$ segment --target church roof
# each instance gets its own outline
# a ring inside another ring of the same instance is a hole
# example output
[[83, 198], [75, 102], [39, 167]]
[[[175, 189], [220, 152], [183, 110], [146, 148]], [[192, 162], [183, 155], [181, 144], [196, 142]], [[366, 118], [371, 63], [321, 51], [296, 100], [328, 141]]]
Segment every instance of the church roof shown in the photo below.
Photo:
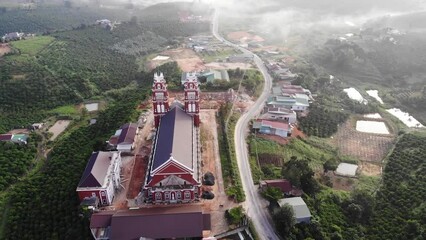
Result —
[[178, 107], [174, 107], [162, 117], [158, 129], [158, 133], [153, 156], [153, 161], [151, 171], [152, 172], [163, 164], [172, 157], [178, 162], [190, 169], [194, 169], [193, 164], [193, 130], [193, 121], [192, 116], [188, 115], [185, 111]]

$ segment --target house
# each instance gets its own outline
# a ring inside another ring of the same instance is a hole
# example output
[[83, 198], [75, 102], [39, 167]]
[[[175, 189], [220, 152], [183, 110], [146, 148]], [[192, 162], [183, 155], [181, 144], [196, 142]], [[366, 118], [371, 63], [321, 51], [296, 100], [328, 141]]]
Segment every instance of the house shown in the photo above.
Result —
[[1, 134], [0, 137], [0, 141], [6, 141], [21, 144], [27, 144], [28, 139], [28, 135], [26, 134]]
[[90, 227], [93, 237], [98, 240], [105, 239], [115, 240], [130, 239], [201, 239], [203, 236], [203, 231], [207, 231], [211, 230], [211, 225], [210, 214], [203, 213], [200, 205], [183, 205], [178, 207], [165, 206], [163, 207], [137, 209], [133, 210], [107, 211], [93, 214], [90, 221]]
[[121, 168], [121, 152], [104, 152], [100, 151], [98, 152], [93, 152], [87, 164], [76, 190], [81, 202], [86, 198], [97, 197], [103, 206], [111, 204], [114, 198], [115, 192], [120, 188], [121, 178], [120, 180]]
[[271, 107], [266, 107], [268, 106], [264, 107], [263, 114], [258, 118], [260, 119], [272, 121], [276, 121], [285, 122], [291, 124], [292, 124], [296, 123], [297, 119], [297, 117], [296, 113], [292, 110], [287, 108]]
[[12, 139], [13, 135], [11, 134], [1, 134], [0, 137], [0, 141], [12, 141]]
[[309, 209], [304, 201], [301, 197], [291, 197], [293, 198], [288, 198], [280, 199], [278, 202], [279, 206], [282, 207], [286, 204], [290, 205], [292, 207], [296, 221], [297, 223], [306, 222], [304, 223], [309, 223], [310, 222], [311, 214], [309, 210]]
[[27, 134], [13, 134], [11, 141], [15, 143], [22, 144], [27, 144], [28, 136]]
[[12, 33], [8, 33], [3, 36], [2, 39], [3, 42], [7, 42], [11, 41], [20, 40], [23, 38], [24, 34], [25, 33], [14, 32], [10, 32]]
[[129, 123], [125, 124], [118, 130], [116, 132], [107, 142], [108, 144], [107, 148], [111, 150], [115, 150], [120, 151], [124, 153], [131, 153], [135, 146], [135, 137], [137, 136], [138, 132], [138, 128], [136, 123]]
[[291, 135], [291, 127], [287, 123], [271, 121], [259, 119], [253, 123], [253, 128], [254, 130], [264, 134], [275, 135], [285, 138]]
[[274, 187], [278, 188], [287, 196], [300, 196], [304, 193], [299, 189], [298, 189], [291, 184], [291, 182], [285, 179], [276, 179], [274, 180], [264, 180], [260, 181], [259, 186], [262, 191], [263, 191], [268, 187]]
[[184, 83], [185, 99], [184, 105], [176, 102], [169, 107], [168, 98], [163, 96], [168, 96], [166, 83], [162, 74], [155, 74], [152, 90], [153, 94], [153, 98], [154, 119], [156, 130], [156, 136], [154, 141], [148, 166], [148, 172], [146, 176], [143, 189], [144, 201], [147, 203], [177, 203], [198, 201], [201, 191], [200, 143], [199, 130], [199, 86], [197, 81], [194, 77], [189, 79]]
[[230, 79], [227, 70], [224, 69], [220, 70], [214, 70], [210, 69], [212, 70], [207, 70], [202, 72], [199, 74], [199, 78], [205, 77], [206, 78], [206, 82], [213, 82], [216, 80], [224, 80], [229, 82]]
[[204, 82], [202, 83], [209, 82], [213, 82], [216, 80], [221, 80], [228, 81], [230, 80], [229, 76], [228, 71], [224, 69], [220, 70], [215, 70], [209, 69], [211, 70], [208, 70], [196, 73], [197, 72], [183, 72], [181, 78], [181, 84], [184, 85], [187, 80], [195, 78], [199, 82]]
[[44, 123], [35, 123], [31, 125], [31, 129], [34, 130], [41, 129], [43, 127]]
[[275, 96], [280, 95], [284, 96], [288, 95], [301, 94], [307, 95], [310, 100], [312, 100], [311, 98], [311, 94], [310, 90], [304, 88], [298, 85], [284, 84], [280, 86], [276, 86], [272, 88], [272, 94]]
[[270, 107], [279, 108], [286, 108], [290, 109], [294, 111], [306, 111], [309, 106], [309, 101], [307, 97], [302, 94], [295, 94], [297, 95], [273, 96], [268, 99], [266, 106]]

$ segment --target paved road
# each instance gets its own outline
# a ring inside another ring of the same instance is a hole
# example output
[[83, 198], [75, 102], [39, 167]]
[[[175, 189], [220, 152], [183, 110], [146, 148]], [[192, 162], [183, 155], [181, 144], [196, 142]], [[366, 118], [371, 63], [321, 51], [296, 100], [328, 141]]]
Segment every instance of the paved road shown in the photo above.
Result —
[[261, 239], [280, 239], [275, 232], [269, 212], [263, 203], [264, 202], [253, 182], [250, 166], [246, 142], [248, 122], [259, 113], [272, 87], [272, 78], [269, 74], [262, 60], [250, 51], [228, 41], [221, 36], [218, 31], [218, 14], [215, 13], [212, 23], [212, 32], [215, 37], [228, 45], [238, 49], [246, 54], [252, 54], [255, 63], [263, 75], [265, 82], [263, 91], [261, 95], [251, 108], [241, 116], [236, 125], [234, 137], [236, 154], [238, 165], [243, 187], [246, 197], [246, 202], [245, 207], [248, 215], [252, 220], [257, 232]]

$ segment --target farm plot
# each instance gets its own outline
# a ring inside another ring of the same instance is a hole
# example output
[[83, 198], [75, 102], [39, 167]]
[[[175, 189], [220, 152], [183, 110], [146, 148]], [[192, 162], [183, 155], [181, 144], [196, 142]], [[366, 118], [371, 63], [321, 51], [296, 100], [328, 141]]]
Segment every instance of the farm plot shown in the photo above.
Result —
[[337, 132], [330, 140], [331, 144], [337, 147], [338, 151], [343, 155], [346, 155], [354, 157], [362, 161], [380, 163], [384, 157], [390, 149], [395, 139], [393, 134], [386, 135], [382, 134], [374, 134], [362, 132], [357, 131], [354, 125], [353, 119], [350, 119], [340, 126]]

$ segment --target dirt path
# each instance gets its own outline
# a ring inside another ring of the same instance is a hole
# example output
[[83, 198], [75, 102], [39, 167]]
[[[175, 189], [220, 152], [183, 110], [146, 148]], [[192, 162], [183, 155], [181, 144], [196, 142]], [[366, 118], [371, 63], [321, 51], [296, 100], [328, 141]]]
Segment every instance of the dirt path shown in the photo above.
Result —
[[202, 110], [200, 116], [202, 124], [201, 125], [201, 135], [203, 151], [202, 153], [203, 169], [203, 173], [212, 172], [216, 179], [214, 186], [209, 187], [205, 186], [204, 188], [213, 192], [216, 197], [212, 200], [202, 200], [203, 206], [203, 211], [211, 213], [212, 231], [213, 235], [227, 231], [229, 227], [225, 217], [225, 210], [233, 207], [237, 205], [226, 196], [225, 191], [222, 174], [219, 151], [217, 131], [217, 125], [215, 116], [216, 112], [215, 110]]

